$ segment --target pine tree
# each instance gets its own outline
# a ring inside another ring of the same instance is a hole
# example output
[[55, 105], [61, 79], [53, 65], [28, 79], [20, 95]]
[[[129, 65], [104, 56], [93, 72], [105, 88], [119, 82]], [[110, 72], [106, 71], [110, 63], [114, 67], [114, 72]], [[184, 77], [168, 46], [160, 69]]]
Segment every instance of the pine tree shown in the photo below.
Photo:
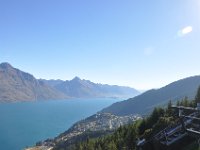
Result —
[[200, 103], [200, 87], [199, 85], [195, 99], [196, 102], [199, 103]]
[[171, 99], [168, 103], [167, 110], [166, 112], [168, 116], [171, 116], [173, 112], [171, 106], [172, 108], [172, 104]]
[[180, 102], [179, 99], [176, 103], [177, 106], [180, 106]]

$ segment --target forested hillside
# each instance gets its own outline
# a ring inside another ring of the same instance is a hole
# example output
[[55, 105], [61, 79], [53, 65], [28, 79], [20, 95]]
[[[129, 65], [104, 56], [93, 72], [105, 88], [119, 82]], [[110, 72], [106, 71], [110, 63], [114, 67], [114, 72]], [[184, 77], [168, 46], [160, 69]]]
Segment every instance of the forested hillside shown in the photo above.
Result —
[[[162, 108], [158, 107], [154, 109], [152, 113], [147, 117], [142, 120], [139, 120], [132, 124], [124, 126], [119, 128], [112, 134], [105, 136], [97, 138], [92, 138], [91, 140], [89, 137], [86, 141], [80, 142], [76, 144], [71, 146], [71, 150], [124, 150], [134, 150], [137, 148], [138, 140], [141, 139], [145, 139], [145, 145], [143, 146], [143, 150], [155, 150], [152, 146], [153, 142], [153, 137], [159, 132], [163, 129], [170, 125], [172, 126], [175, 125], [178, 120], [177, 116], [178, 112], [171, 109], [171, 102], [169, 102], [167, 108]], [[177, 102], [178, 105], [185, 106], [189, 106], [194, 107], [196, 103], [194, 102], [196, 101], [189, 101], [188, 99], [184, 99], [182, 100]], [[182, 149], [186, 146], [193, 142], [196, 139], [189, 138], [188, 141], [183, 141], [185, 142], [180, 145], [174, 145], [173, 149]], [[64, 145], [63, 147], [55, 147], [54, 150], [58, 150], [65, 149]]]

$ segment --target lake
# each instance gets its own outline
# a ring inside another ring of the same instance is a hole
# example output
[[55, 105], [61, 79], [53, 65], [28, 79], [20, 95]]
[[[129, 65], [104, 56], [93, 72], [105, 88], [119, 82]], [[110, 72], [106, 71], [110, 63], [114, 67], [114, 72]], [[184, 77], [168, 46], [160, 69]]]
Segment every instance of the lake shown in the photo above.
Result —
[[119, 99], [110, 99], [80, 99], [60, 100], [46, 101], [30, 102], [8, 103], [1, 103], [0, 106], [0, 150], [20, 150], [28, 146], [32, 146], [37, 142], [48, 138], [52, 138], [56, 136], [66, 130], [76, 122], [89, 116], [99, 111], [103, 108], [106, 107], [115, 102], [120, 101]]

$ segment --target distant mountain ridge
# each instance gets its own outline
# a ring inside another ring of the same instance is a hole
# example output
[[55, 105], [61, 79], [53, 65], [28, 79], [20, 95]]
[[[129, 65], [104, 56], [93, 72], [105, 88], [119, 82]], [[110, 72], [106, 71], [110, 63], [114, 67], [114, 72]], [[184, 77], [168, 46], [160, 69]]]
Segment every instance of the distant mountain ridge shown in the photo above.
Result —
[[139, 93], [137, 90], [131, 88], [125, 87], [115, 86], [96, 84], [90, 81], [86, 80], [82, 80], [77, 77], [72, 80], [68, 81], [56, 80], [41, 80], [43, 79], [37, 80], [34, 76], [30, 74], [13, 67], [8, 63], [1, 63], [0, 66], [0, 102], [26, 101], [45, 100], [56, 99], [79, 98], [86, 98], [115, 97], [131, 97]]
[[20, 69], [13, 68], [10, 64], [6, 63], [2, 63], [1, 65], [0, 63], [0, 101], [6, 102], [17, 101], [32, 101], [42, 99], [44, 100], [49, 99], [62, 99], [67, 98], [67, 96], [53, 88], [38, 80], [32, 75], [28, 73], [18, 70]]
[[166, 86], [156, 90], [154, 89], [147, 91], [144, 93], [133, 98], [120, 102], [115, 103], [108, 107], [102, 110], [102, 112], [106, 112], [116, 114], [114, 115], [119, 115], [138, 114], [146, 114], [152, 110], [155, 106], [164, 105], [170, 100], [174, 101], [179, 100], [185, 97], [186, 96], [190, 99], [194, 99], [197, 89], [200, 85], [200, 76], [192, 76], [194, 77], [190, 77], [176, 81]]
[[82, 80], [78, 77], [73, 78], [75, 79], [65, 81], [59, 80], [40, 80], [47, 84], [60, 91], [71, 97], [80, 98], [85, 98], [104, 97], [122, 98], [126, 98], [135, 96], [139, 94], [139, 91], [129, 87], [113, 85], [103, 84], [94, 83], [88, 80]]

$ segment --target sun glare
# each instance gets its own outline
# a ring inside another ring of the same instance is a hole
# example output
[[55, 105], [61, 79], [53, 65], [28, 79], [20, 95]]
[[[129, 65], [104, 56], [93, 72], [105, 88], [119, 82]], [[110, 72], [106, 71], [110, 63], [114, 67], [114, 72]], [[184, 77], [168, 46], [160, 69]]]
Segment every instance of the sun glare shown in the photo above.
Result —
[[188, 33], [192, 32], [193, 29], [192, 26], [188, 26], [184, 28], [183, 27], [182, 32], [183, 36], [184, 34], [188, 34]]

